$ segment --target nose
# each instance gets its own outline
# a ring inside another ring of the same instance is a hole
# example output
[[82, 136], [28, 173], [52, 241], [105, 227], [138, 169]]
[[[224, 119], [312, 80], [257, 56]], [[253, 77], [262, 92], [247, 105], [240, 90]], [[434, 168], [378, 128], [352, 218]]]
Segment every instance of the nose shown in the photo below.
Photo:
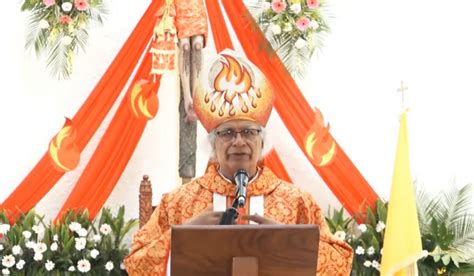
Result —
[[232, 142], [233, 145], [243, 145], [245, 144], [245, 140], [242, 136], [241, 133], [236, 133], [236, 135]]

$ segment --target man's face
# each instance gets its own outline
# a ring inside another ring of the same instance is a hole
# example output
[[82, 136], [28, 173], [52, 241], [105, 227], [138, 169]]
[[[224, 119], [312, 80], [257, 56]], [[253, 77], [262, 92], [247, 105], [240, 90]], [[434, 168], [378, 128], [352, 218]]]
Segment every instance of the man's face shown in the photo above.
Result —
[[215, 149], [216, 157], [221, 169], [221, 172], [227, 177], [232, 179], [235, 172], [239, 169], [245, 169], [250, 176], [253, 176], [257, 170], [257, 164], [261, 156], [263, 143], [260, 125], [254, 122], [243, 120], [234, 120], [222, 124], [217, 127], [215, 131], [216, 132]]

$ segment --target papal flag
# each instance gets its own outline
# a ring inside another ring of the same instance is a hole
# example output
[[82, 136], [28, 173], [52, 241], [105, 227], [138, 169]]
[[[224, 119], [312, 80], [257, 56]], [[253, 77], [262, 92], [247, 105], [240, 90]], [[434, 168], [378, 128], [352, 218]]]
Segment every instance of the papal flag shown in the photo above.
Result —
[[404, 275], [417, 275], [416, 261], [422, 257], [422, 246], [416, 207], [414, 187], [410, 173], [409, 150], [407, 132], [407, 113], [406, 111], [401, 115], [399, 135], [393, 177], [388, 209], [387, 219], [382, 258], [381, 269], [381, 275], [386, 276], [395, 275], [399, 276]]

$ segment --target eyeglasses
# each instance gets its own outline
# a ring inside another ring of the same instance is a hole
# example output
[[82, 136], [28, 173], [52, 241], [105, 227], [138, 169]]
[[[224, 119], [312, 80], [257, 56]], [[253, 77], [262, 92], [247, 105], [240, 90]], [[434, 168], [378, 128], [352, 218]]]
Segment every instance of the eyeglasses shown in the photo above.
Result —
[[238, 133], [240, 133], [241, 137], [246, 140], [255, 140], [256, 137], [260, 134], [261, 130], [262, 129], [257, 129], [247, 128], [239, 131], [237, 131], [234, 129], [227, 129], [220, 131], [216, 131], [217, 136], [223, 140], [226, 141], [230, 141], [236, 138]]

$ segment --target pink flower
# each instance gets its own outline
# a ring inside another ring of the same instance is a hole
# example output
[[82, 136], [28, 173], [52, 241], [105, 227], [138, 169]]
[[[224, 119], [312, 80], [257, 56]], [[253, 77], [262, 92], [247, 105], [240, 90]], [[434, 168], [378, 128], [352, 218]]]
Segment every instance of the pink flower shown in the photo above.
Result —
[[75, 0], [74, 3], [75, 6], [77, 10], [81, 11], [85, 11], [86, 10], [89, 8], [89, 4], [88, 4], [87, 0]]
[[68, 24], [72, 21], [71, 17], [70, 17], [67, 15], [63, 15], [59, 17], [59, 22], [63, 24]]
[[273, 0], [272, 3], [272, 9], [277, 13], [279, 13], [285, 10], [287, 6], [286, 2], [282, 2], [281, 0]]
[[301, 17], [296, 21], [296, 25], [297, 27], [300, 31], [304, 31], [308, 28], [310, 24], [310, 20], [306, 17]]
[[315, 9], [319, 7], [319, 2], [316, 0], [307, 0], [307, 5], [309, 9]]
[[55, 0], [43, 0], [43, 4], [47, 7], [51, 6], [55, 4]]

